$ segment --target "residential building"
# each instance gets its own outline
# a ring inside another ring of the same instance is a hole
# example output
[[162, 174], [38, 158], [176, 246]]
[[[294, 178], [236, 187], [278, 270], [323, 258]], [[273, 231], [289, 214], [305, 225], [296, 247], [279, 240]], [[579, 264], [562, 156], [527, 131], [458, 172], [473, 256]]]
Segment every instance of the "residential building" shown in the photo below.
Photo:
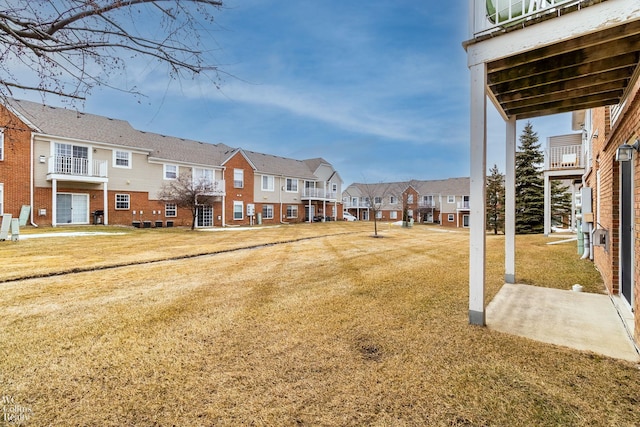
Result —
[[348, 186], [342, 194], [342, 201], [344, 209], [361, 220], [372, 220], [373, 210], [378, 215], [378, 219], [385, 221], [397, 221], [411, 219], [420, 223], [435, 223], [445, 227], [451, 227], [455, 228], [468, 227], [469, 214], [469, 178], [450, 178], [441, 180], [413, 180], [409, 181], [371, 184], [355, 183]]
[[632, 143], [639, 135], [637, 90], [640, 56], [640, 3], [636, 0], [548, 0], [524, 2], [519, 0], [470, 0], [469, 39], [465, 42], [470, 72], [471, 196], [475, 202], [470, 210], [469, 319], [470, 324], [485, 325], [486, 236], [485, 229], [485, 196], [487, 129], [487, 100], [491, 101], [506, 124], [505, 223], [505, 282], [515, 284], [515, 161], [516, 121], [536, 117], [592, 109], [591, 124], [586, 121], [583, 147], [590, 146], [592, 150], [588, 155], [576, 153], [576, 161], [588, 158], [583, 175], [568, 155], [567, 169], [575, 168], [575, 176], [581, 176], [587, 190], [581, 190], [580, 202], [584, 223], [598, 231], [595, 242], [606, 244], [594, 248], [594, 258], [612, 295], [630, 293], [626, 299], [631, 309], [636, 343], [640, 342], [640, 328], [638, 324], [638, 240], [634, 234], [638, 219], [638, 153], [629, 161], [616, 161], [615, 153], [623, 142]]
[[159, 198], [163, 186], [183, 175], [206, 185], [203, 195], [207, 202], [197, 206], [195, 226], [202, 227], [267, 223], [301, 222], [305, 220], [305, 209], [339, 220], [342, 210], [334, 194], [341, 192], [342, 181], [329, 162], [323, 159], [296, 160], [234, 148], [224, 144], [212, 144], [136, 130], [126, 121], [23, 101], [10, 100], [0, 110], [0, 212], [18, 216], [27, 207], [30, 224], [37, 225], [91, 224], [95, 222], [145, 227], [190, 226], [192, 221], [191, 212]]

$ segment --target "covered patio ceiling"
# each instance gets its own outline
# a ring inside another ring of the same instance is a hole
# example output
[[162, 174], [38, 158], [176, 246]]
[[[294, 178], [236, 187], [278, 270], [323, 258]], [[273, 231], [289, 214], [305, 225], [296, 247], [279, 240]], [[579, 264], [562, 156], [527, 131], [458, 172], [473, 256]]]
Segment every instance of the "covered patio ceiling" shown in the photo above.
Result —
[[506, 117], [522, 119], [618, 104], [624, 99], [625, 91], [640, 72], [640, 21], [636, 20], [607, 29], [578, 37], [569, 41], [546, 46], [487, 63], [487, 83], [490, 95]]

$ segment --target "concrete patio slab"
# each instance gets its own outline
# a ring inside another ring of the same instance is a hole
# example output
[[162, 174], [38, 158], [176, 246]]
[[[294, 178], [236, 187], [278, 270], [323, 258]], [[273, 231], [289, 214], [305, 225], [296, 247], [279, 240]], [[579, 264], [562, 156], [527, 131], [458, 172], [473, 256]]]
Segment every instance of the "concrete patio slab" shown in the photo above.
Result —
[[610, 297], [605, 295], [546, 288], [519, 284], [505, 284], [486, 308], [486, 323], [490, 329], [529, 338], [534, 340], [568, 347], [584, 351], [589, 351], [606, 356], [638, 363], [640, 359], [640, 355], [636, 349]]

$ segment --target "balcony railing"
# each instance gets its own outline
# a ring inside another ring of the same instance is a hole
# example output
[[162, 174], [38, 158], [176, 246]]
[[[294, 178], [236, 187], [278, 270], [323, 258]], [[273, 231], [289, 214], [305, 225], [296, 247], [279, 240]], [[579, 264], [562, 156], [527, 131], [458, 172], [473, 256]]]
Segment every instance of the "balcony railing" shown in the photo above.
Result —
[[463, 201], [461, 202], [457, 202], [457, 209], [460, 210], [469, 210], [470, 208], [470, 201]]
[[337, 194], [338, 193], [322, 189], [312, 188], [304, 188], [302, 196], [303, 198], [322, 199], [333, 200], [337, 198]]
[[583, 169], [585, 164], [584, 159], [582, 145], [568, 145], [566, 146], [550, 147], [546, 153], [545, 164], [545, 169], [548, 170], [575, 169]]
[[196, 185], [202, 185], [202, 194], [208, 196], [222, 196], [226, 195], [225, 184], [225, 180], [217, 180], [210, 182], [199, 183]]
[[555, 13], [559, 14], [562, 9], [582, 3], [585, 0], [475, 0], [473, 3], [473, 27], [472, 32], [475, 37], [484, 33], [489, 33], [497, 29], [513, 26], [527, 20], [533, 19], [548, 14]]
[[419, 201], [418, 203], [418, 207], [421, 208], [435, 208], [436, 206], [435, 202], [431, 201]]
[[92, 177], [107, 178], [107, 166], [108, 164], [106, 160], [97, 160], [89, 161], [89, 159], [77, 157], [63, 156], [54, 156], [49, 158], [48, 167], [48, 174], [54, 174], [85, 177]]
[[343, 201], [343, 206], [345, 209], [350, 208], [370, 208], [371, 206], [370, 202], [362, 201], [355, 202], [351, 201]]

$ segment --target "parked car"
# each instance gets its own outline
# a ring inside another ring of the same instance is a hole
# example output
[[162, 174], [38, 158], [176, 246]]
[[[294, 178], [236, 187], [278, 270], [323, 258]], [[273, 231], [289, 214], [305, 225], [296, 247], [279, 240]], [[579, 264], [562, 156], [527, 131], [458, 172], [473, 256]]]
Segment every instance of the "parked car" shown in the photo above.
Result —
[[357, 221], [357, 218], [351, 214], [347, 212], [343, 212], [343, 220], [348, 221]]

